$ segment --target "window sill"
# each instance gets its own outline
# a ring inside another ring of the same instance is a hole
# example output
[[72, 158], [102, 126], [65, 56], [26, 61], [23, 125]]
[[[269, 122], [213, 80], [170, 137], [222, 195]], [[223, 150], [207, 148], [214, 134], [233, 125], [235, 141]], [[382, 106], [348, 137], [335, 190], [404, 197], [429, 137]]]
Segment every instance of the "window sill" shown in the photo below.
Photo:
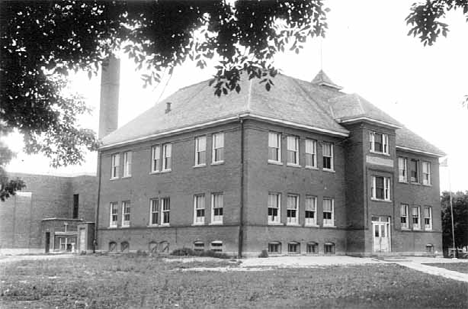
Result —
[[122, 225], [121, 228], [128, 228], [131, 226], [129, 225]]
[[114, 177], [109, 179], [112, 181], [117, 180], [121, 178], [119, 177]]
[[421, 185], [419, 182], [415, 181], [414, 181], [409, 182], [413, 185]]
[[424, 183], [421, 185], [428, 187], [432, 187], [432, 184], [424, 184]]
[[268, 160], [268, 164], [279, 165], [279, 166], [283, 166], [283, 163], [279, 161]]
[[314, 166], [305, 166], [306, 169], [316, 170], [320, 170], [316, 167]]
[[411, 231], [411, 229], [406, 227], [401, 227], [401, 231]]
[[194, 223], [190, 225], [192, 226], [204, 226], [205, 225], [204, 221], [203, 223]]
[[165, 169], [167, 170], [163, 170], [159, 173], [168, 173], [172, 171], [172, 169]]
[[216, 161], [218, 162], [213, 162], [212, 161], [211, 166], [222, 165], [224, 164], [224, 161]]
[[398, 182], [402, 184], [408, 184], [408, 181], [406, 180], [407, 181], [403, 180], [399, 180]]
[[316, 228], [321, 227], [319, 225], [315, 224], [306, 224], [303, 226], [308, 227], [314, 227]]
[[206, 167], [206, 163], [204, 164], [194, 165], [193, 168], [199, 168]]
[[127, 179], [133, 177], [130, 175], [128, 176], [123, 176], [122, 179]]
[[385, 156], [390, 157], [390, 154], [388, 153], [381, 152], [370, 150], [370, 153], [375, 154], [381, 155]]
[[329, 228], [336, 229], [337, 227], [333, 225], [323, 225], [323, 228]]
[[151, 224], [146, 226], [149, 228], [156, 228], [160, 226], [156, 224], [155, 224]]
[[268, 225], [275, 226], [283, 226], [284, 224], [280, 222], [268, 222]]
[[223, 225], [223, 222], [213, 222], [211, 223], [207, 224], [211, 226], [214, 225]]
[[162, 224], [160, 225], [158, 226], [160, 227], [170, 227], [170, 224]]
[[392, 201], [393, 200], [388, 200], [373, 198], [371, 198], [371, 201], [380, 202], [384, 202], [391, 203]]
[[292, 163], [287, 163], [287, 166], [290, 167], [300, 168], [302, 167], [298, 164]]
[[297, 227], [302, 226], [298, 223], [286, 223], [286, 226], [295, 226]]
[[117, 226], [110, 226], [107, 228], [112, 229], [116, 229], [119, 227]]
[[150, 175], [159, 174], [162, 172], [158, 170], [159, 171], [153, 171], [149, 172]]
[[322, 169], [324, 172], [335, 173], [335, 170], [333, 169], [328, 169], [324, 168]]

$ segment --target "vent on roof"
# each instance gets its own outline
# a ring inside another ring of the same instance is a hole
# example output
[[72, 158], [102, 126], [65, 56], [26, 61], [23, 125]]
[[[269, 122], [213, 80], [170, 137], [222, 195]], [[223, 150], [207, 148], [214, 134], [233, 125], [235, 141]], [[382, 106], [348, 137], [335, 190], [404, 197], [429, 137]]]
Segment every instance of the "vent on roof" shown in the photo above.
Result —
[[321, 86], [325, 86], [339, 90], [341, 90], [343, 87], [340, 86], [331, 81], [331, 79], [327, 76], [323, 70], [320, 70], [319, 72], [312, 81], [312, 84], [316, 84]]
[[172, 103], [171, 102], [167, 102], [166, 104], [166, 108], [165, 112], [166, 114], [170, 112], [171, 110], [171, 105]]

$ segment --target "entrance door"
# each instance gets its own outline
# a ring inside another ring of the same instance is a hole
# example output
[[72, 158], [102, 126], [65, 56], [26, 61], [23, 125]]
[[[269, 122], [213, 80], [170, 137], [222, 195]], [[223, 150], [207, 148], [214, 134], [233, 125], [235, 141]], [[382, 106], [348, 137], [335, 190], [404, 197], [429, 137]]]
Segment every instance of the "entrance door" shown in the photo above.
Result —
[[373, 252], [390, 252], [390, 217], [372, 217], [373, 235]]
[[80, 228], [79, 241], [79, 252], [85, 251], [87, 250], [86, 245], [86, 229], [84, 228]]

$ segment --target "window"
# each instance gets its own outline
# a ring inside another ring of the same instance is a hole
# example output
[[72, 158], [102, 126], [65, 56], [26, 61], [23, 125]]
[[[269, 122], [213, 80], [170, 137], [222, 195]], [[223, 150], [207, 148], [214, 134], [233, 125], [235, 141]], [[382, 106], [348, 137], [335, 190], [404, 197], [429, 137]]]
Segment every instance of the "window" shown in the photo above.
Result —
[[119, 178], [120, 157], [120, 154], [115, 154], [111, 156], [111, 179]]
[[194, 251], [197, 252], [203, 252], [204, 250], [204, 242], [200, 241], [195, 241], [194, 244]]
[[212, 217], [211, 222], [214, 224], [222, 224], [223, 222], [223, 193], [213, 193], [212, 196]]
[[431, 185], [431, 164], [428, 162], [422, 162], [422, 175], [423, 185]]
[[116, 202], [111, 202], [110, 205], [110, 227], [117, 227], [118, 217], [118, 203]]
[[130, 177], [131, 175], [131, 170], [132, 156], [132, 152], [130, 151], [123, 153], [123, 177]]
[[287, 163], [290, 165], [299, 165], [299, 137], [292, 136], [288, 136], [287, 139]]
[[432, 230], [432, 207], [428, 206], [424, 208], [424, 218], [425, 230]]
[[280, 212], [281, 198], [281, 194], [279, 193], [269, 193], [268, 196], [268, 223], [280, 223]]
[[324, 253], [327, 254], [334, 254], [335, 252], [335, 244], [331, 242], [328, 242], [324, 244]]
[[123, 201], [122, 204], [122, 225], [123, 227], [127, 227], [130, 226], [130, 202], [128, 201]]
[[298, 218], [299, 202], [299, 196], [297, 195], [288, 194], [287, 201], [287, 224], [293, 224], [291, 225], [299, 224]]
[[316, 150], [316, 146], [317, 142], [315, 140], [307, 139], [305, 141], [305, 159], [306, 161], [305, 166], [307, 167], [316, 168], [317, 166]]
[[312, 196], [306, 196], [305, 203], [305, 225], [311, 225], [313, 226], [317, 224], [316, 221], [316, 214], [317, 198]]
[[372, 178], [372, 198], [375, 199], [381, 200], [390, 201], [390, 177], [374, 176]]
[[402, 182], [407, 182], [408, 178], [407, 180], [407, 159], [405, 158], [399, 157], [398, 159], [399, 177], [399, 181]]
[[300, 244], [297, 242], [292, 242], [288, 243], [288, 253], [300, 253]]
[[212, 242], [211, 243], [211, 251], [216, 252], [223, 252], [223, 242], [221, 241], [214, 241]]
[[109, 247], [108, 251], [111, 252], [116, 252], [117, 248], [117, 243], [112, 241], [110, 242], [109, 243]]
[[73, 214], [72, 218], [77, 219], [79, 214], [79, 194], [74, 194], [73, 197]]
[[323, 169], [328, 170], [332, 170], [334, 169], [333, 162], [333, 144], [325, 142], [323, 142], [322, 145], [323, 166]]
[[270, 161], [277, 162], [281, 162], [281, 134], [279, 133], [269, 132], [269, 151], [268, 160]]
[[159, 199], [155, 198], [150, 200], [150, 225], [158, 225], [159, 219]]
[[434, 253], [434, 245], [432, 244], [426, 244], [426, 252], [429, 253]]
[[224, 161], [224, 133], [217, 133], [212, 135], [212, 149], [213, 147], [212, 154], [212, 162], [215, 163], [220, 163]]
[[420, 207], [413, 207], [412, 210], [412, 217], [413, 229], [415, 230], [419, 230], [421, 229], [420, 222]]
[[195, 137], [195, 166], [202, 166], [206, 165], [206, 136]]
[[371, 152], [381, 153], [385, 154], [389, 154], [388, 139], [388, 135], [374, 132], [370, 132], [370, 148]]
[[410, 164], [410, 176], [411, 182], [419, 182], [418, 173], [418, 161], [414, 159], [411, 159]]
[[334, 226], [334, 201], [333, 199], [325, 198], [323, 200], [323, 226]]
[[406, 204], [401, 204], [400, 209], [400, 214], [401, 228], [404, 229], [409, 229], [409, 223], [408, 218], [409, 206]]
[[168, 197], [161, 199], [162, 216], [161, 220], [162, 219], [161, 225], [169, 225], [170, 221], [170, 198]]
[[151, 147], [151, 172], [159, 172], [160, 170], [160, 166], [161, 162], [160, 157], [161, 147], [158, 145]]
[[121, 252], [124, 253], [128, 253], [130, 249], [129, 248], [129, 242], [125, 241], [123, 242], [121, 242]]
[[281, 243], [279, 242], [272, 242], [268, 243], [268, 253], [281, 253]]
[[315, 242], [309, 242], [308, 244], [307, 242], [306, 249], [306, 253], [313, 254], [317, 254], [318, 252], [318, 244]]
[[203, 194], [196, 194], [198, 195], [194, 195], [194, 224], [204, 224], [205, 222], [205, 195]]
[[170, 144], [165, 144], [161, 147], [163, 147], [163, 163], [162, 170], [165, 171], [169, 171], [171, 170], [172, 162], [172, 144], [168, 143]]

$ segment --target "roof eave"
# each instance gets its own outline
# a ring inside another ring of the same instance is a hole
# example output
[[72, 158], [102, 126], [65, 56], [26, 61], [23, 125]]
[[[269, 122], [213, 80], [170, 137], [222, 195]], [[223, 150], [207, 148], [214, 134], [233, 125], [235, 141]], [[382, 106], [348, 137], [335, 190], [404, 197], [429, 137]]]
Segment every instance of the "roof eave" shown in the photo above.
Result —
[[439, 154], [431, 152], [420, 150], [416, 149], [397, 145], [396, 148], [405, 151], [412, 152], [420, 154], [422, 154], [435, 157], [443, 157], [447, 155], [444, 153], [439, 153]]
[[336, 119], [340, 122], [338, 123], [349, 124], [350, 124], [358, 122], [368, 122], [376, 124], [383, 126], [389, 127], [394, 129], [398, 129], [402, 128], [401, 126], [397, 125], [387, 122], [370, 118], [369, 117], [361, 116], [363, 117], [358, 117], [346, 119]]

